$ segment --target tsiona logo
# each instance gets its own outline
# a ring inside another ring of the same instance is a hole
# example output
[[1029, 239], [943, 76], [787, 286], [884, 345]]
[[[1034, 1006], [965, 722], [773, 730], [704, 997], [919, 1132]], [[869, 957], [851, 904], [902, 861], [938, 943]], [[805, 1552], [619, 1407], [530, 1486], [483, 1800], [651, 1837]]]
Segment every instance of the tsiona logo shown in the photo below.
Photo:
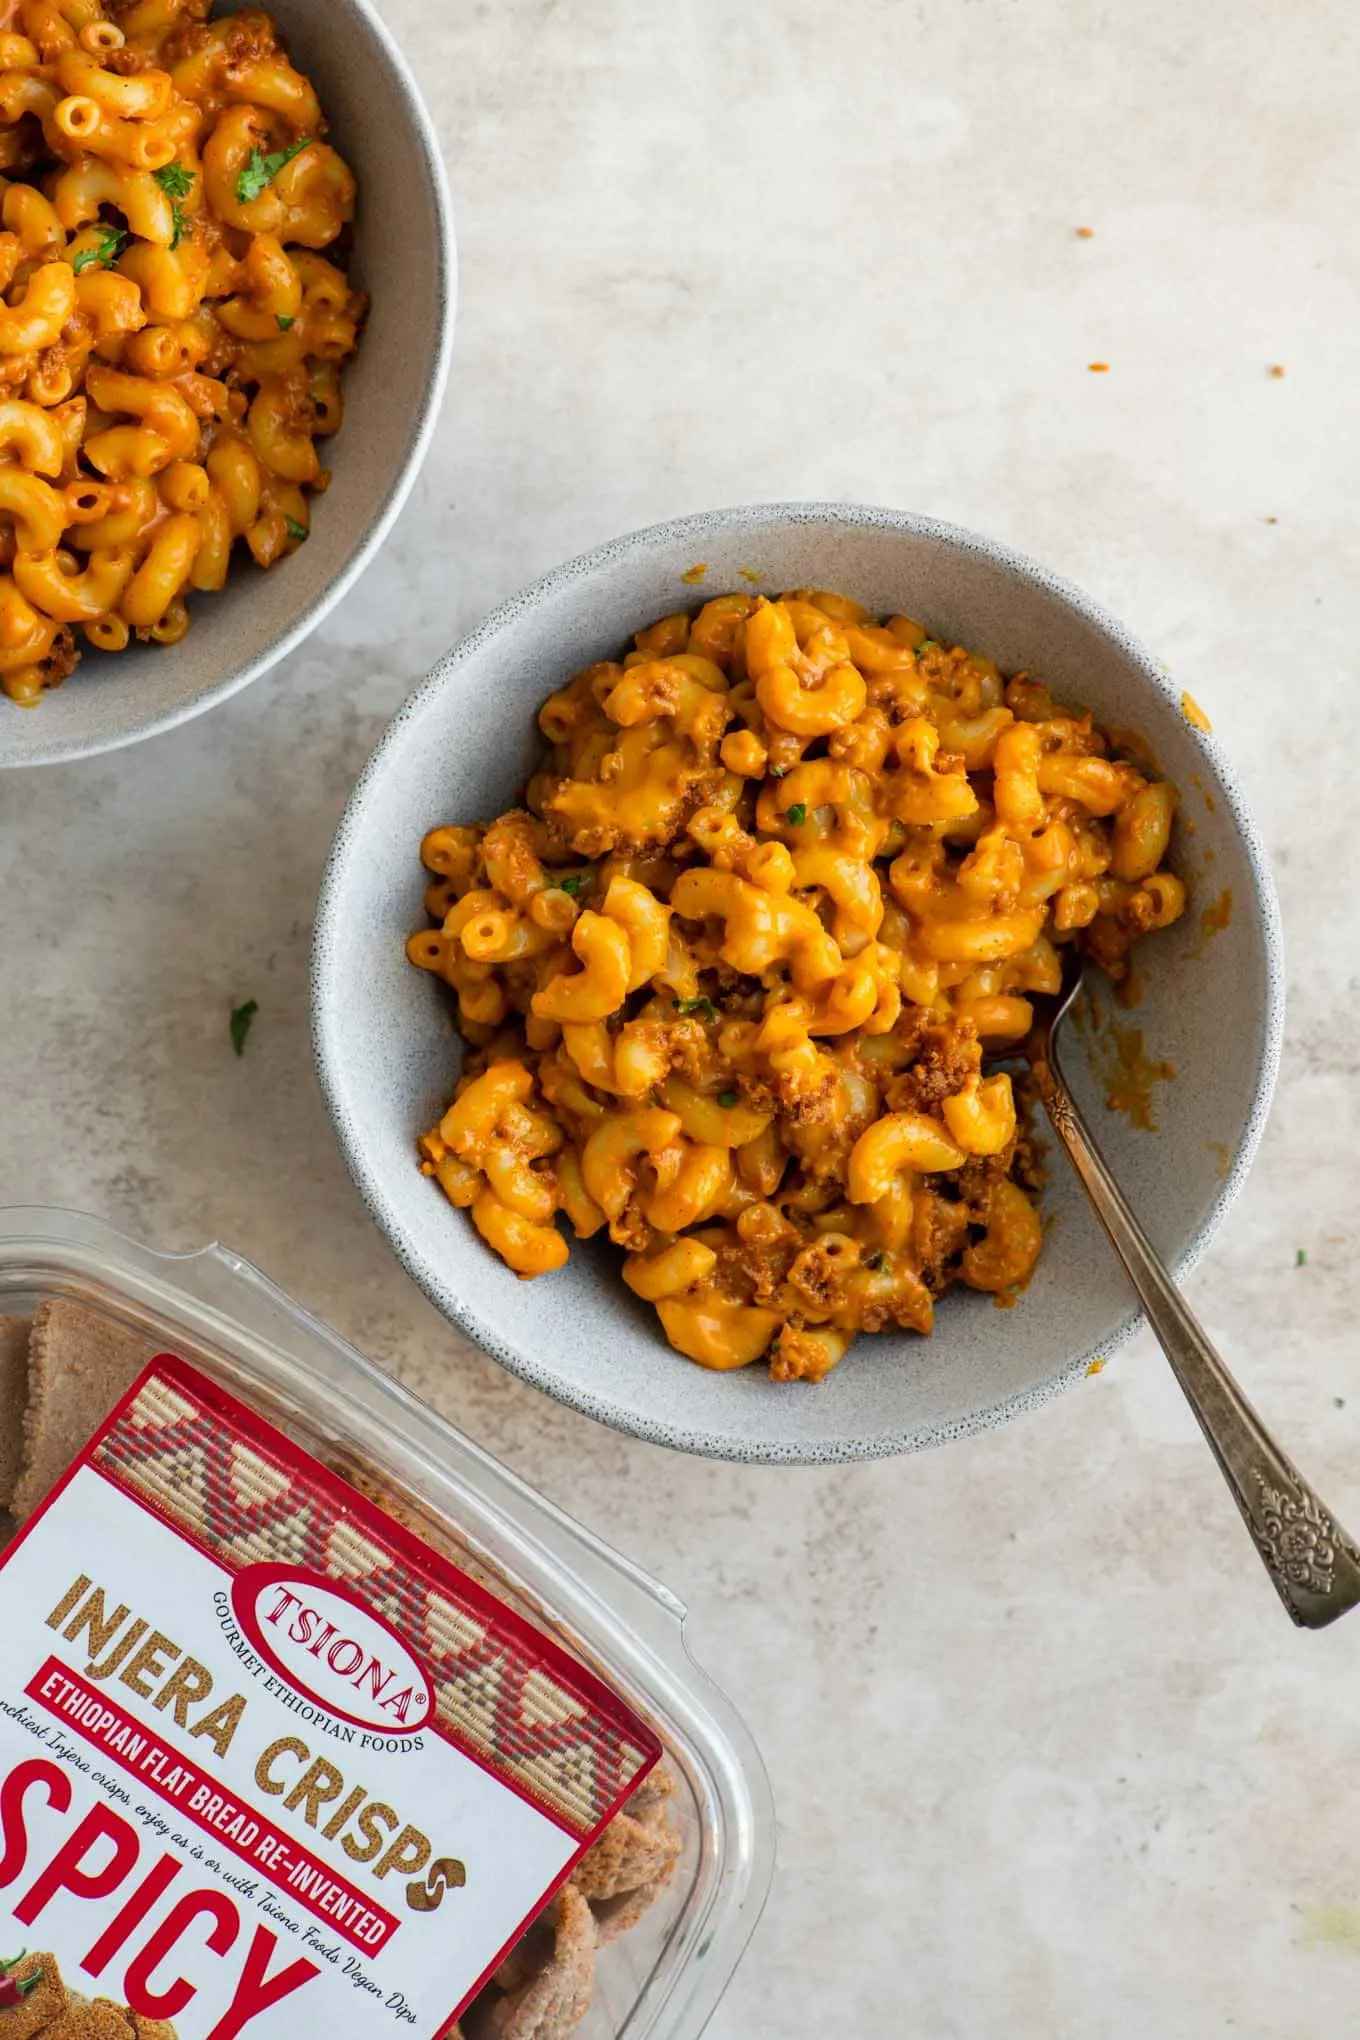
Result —
[[309, 1572], [286, 1566], [267, 1565], [248, 1568], [236, 1577], [230, 1595], [235, 1616], [252, 1645], [276, 1673], [302, 1695], [351, 1724], [388, 1735], [413, 1735], [427, 1726], [435, 1710], [431, 1682], [403, 1641], [384, 1619], [344, 1589]]

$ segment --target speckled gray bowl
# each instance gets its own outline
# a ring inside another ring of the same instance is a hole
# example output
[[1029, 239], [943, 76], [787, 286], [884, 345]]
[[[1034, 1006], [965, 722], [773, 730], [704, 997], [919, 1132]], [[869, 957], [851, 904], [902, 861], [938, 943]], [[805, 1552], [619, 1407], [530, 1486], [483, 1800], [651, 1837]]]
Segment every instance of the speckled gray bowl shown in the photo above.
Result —
[[370, 0], [266, 0], [296, 64], [314, 79], [334, 142], [357, 173], [359, 194], [351, 275], [373, 302], [359, 352], [344, 374], [345, 417], [340, 433], [325, 445], [333, 485], [316, 503], [310, 541], [266, 574], [239, 559], [224, 592], [193, 597], [191, 632], [178, 647], [136, 646], [117, 656], [88, 651], [76, 672], [30, 711], [0, 699], [0, 767], [65, 761], [138, 741], [193, 717], [257, 678], [301, 641], [348, 589], [387, 533], [417, 472], [436, 419], [450, 356], [455, 293], [455, 252], [451, 210], [436, 137], [404, 61]]
[[455, 1080], [457, 1048], [442, 985], [404, 961], [405, 935], [423, 924], [420, 834], [439, 822], [490, 817], [510, 802], [537, 753], [534, 710], [573, 670], [620, 651], [636, 627], [702, 596], [680, 578], [693, 563], [707, 562], [706, 591], [740, 587], [743, 568], [772, 588], [811, 584], [840, 589], [879, 611], [907, 610], [941, 635], [988, 653], [1006, 670], [1026, 667], [1103, 720], [1140, 731], [1184, 795], [1189, 820], [1176, 851], [1199, 908], [1230, 890], [1232, 918], [1211, 940], [1183, 924], [1144, 946], [1147, 992], [1135, 1017], [1152, 1056], [1172, 1062], [1178, 1076], [1160, 1090], [1159, 1133], [1140, 1132], [1104, 1107], [1101, 1079], [1075, 1036], [1067, 1060], [1108, 1156], [1160, 1249], [1183, 1272], [1203, 1251], [1239, 1186], [1259, 1139], [1277, 1069], [1283, 1004], [1279, 913], [1259, 838], [1219, 746], [1187, 723], [1166, 674], [1114, 619], [1036, 565], [980, 537], [897, 511], [797, 504], [725, 510], [642, 531], [567, 564], [500, 608], [440, 664], [398, 715], [361, 776], [336, 838], [319, 905], [314, 960], [314, 1036], [320, 1077], [346, 1159], [369, 1208], [404, 1264], [437, 1307], [509, 1368], [570, 1405], [645, 1438], [716, 1456], [795, 1463], [874, 1456], [938, 1445], [1034, 1407], [1127, 1340], [1139, 1321], [1124, 1279], [1059, 1154], [1046, 1204], [1055, 1221], [1033, 1283], [1012, 1310], [960, 1291], [942, 1301], [932, 1339], [903, 1334], [862, 1338], [822, 1386], [775, 1385], [761, 1366], [728, 1375], [705, 1372], [668, 1349], [649, 1310], [626, 1291], [609, 1245], [575, 1246], [567, 1269], [526, 1284], [511, 1275], [415, 1165], [414, 1138], [437, 1119]]

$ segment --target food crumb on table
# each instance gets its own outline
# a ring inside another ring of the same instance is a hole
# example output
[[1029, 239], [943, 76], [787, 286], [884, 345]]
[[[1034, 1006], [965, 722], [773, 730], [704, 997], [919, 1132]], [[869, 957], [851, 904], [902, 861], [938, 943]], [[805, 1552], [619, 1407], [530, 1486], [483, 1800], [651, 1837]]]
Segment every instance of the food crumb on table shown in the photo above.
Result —
[[238, 1058], [244, 1055], [247, 1038], [259, 1008], [257, 1000], [251, 999], [231, 1010], [229, 1025], [230, 1037], [235, 1054]]

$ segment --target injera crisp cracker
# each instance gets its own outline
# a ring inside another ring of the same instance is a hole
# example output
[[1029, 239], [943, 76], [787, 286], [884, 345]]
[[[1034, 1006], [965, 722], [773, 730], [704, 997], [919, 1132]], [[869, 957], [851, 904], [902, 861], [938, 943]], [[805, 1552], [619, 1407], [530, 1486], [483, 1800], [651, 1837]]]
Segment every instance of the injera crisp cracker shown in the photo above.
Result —
[[5, 2040], [33, 2040], [64, 2014], [68, 2004], [68, 1997], [56, 1959], [51, 1953], [33, 1953], [15, 1963], [8, 1973], [15, 1981], [22, 1983], [39, 1974], [43, 1981], [17, 2006], [3, 2012]]
[[30, 1322], [27, 1318], [0, 1315], [0, 1510], [7, 1508], [21, 1472], [23, 1461], [23, 1420], [28, 1398], [27, 1372]]
[[51, 2025], [43, 2029], [39, 2040], [129, 2040], [135, 2030], [131, 2016], [126, 2009], [107, 1999], [98, 1999], [91, 2003], [72, 1997], [65, 2012]]
[[556, 1917], [552, 1955], [537, 1977], [517, 1992], [492, 2005], [487, 2028], [496, 2040], [566, 2040], [583, 2018], [592, 2000], [595, 1977], [595, 1929], [588, 1903], [568, 1884], [553, 1903]]
[[156, 1349], [145, 1337], [111, 1323], [78, 1304], [59, 1299], [41, 1303], [34, 1317], [28, 1357], [28, 1405], [24, 1420], [24, 1467], [11, 1498], [11, 1511], [20, 1523], [32, 1514], [146, 1366]]

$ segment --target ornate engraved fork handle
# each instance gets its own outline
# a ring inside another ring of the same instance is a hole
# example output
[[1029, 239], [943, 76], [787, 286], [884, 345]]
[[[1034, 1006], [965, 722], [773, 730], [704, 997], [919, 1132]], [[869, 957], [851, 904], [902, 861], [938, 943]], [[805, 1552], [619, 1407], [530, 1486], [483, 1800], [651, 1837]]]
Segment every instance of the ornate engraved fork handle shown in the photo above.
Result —
[[1047, 1112], [1131, 1281], [1234, 1496], [1280, 1598], [1296, 1624], [1321, 1629], [1360, 1602], [1360, 1554], [1283, 1451], [1273, 1441], [1171, 1279], [1107, 1167], [1053, 1059], [1051, 1045], [1047, 1057], [1035, 1056], [1033, 1069]]

